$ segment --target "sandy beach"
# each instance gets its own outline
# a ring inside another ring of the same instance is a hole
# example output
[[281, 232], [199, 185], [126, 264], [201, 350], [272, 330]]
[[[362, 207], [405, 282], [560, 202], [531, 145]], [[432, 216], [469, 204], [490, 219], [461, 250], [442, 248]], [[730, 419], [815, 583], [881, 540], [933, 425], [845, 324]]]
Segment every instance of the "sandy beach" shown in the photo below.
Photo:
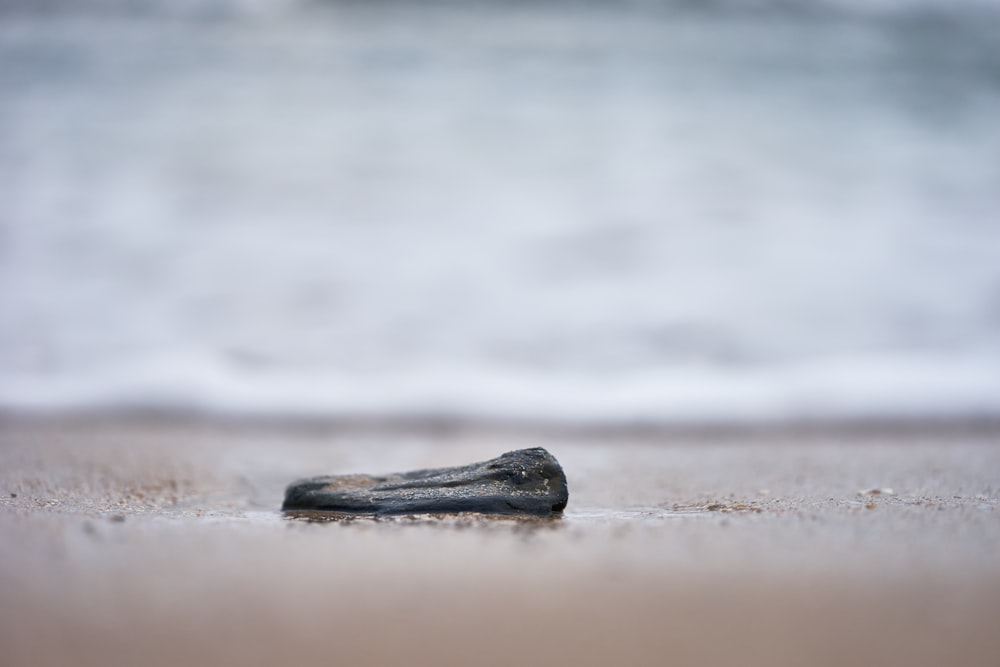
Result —
[[[996, 620], [1000, 614], [1000, 432], [994, 424], [591, 432], [471, 427], [339, 427], [335, 424], [248, 423], [220, 420], [128, 418], [31, 419], [5, 416], [0, 434], [0, 644], [4, 665], [239, 665], [297, 662], [344, 665], [644, 665], [734, 664], [749, 665], [994, 665], [1000, 660]], [[315, 474], [388, 471], [465, 463], [536, 444], [544, 446], [561, 461], [569, 479], [570, 505], [559, 520], [522, 520], [453, 516], [327, 522], [282, 516], [279, 509], [284, 486], [297, 477]]]

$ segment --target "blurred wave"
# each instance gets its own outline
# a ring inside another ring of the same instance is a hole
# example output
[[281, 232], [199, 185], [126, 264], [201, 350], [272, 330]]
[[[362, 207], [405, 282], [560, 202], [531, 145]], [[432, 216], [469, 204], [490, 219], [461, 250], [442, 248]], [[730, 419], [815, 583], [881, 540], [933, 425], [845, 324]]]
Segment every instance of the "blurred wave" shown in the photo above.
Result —
[[159, 16], [188, 16], [200, 19], [209, 18], [295, 14], [329, 8], [353, 8], [376, 12], [397, 11], [402, 8], [419, 12], [434, 8], [444, 8], [453, 12], [477, 12], [492, 6], [506, 12], [532, 10], [542, 6], [566, 12], [577, 12], [588, 9], [610, 9], [616, 12], [634, 12], [646, 15], [692, 13], [717, 15], [732, 14], [760, 14], [814, 16], [856, 16], [865, 17], [898, 15], [955, 16], [996, 12], [1000, 7], [998, 0], [545, 0], [541, 3], [528, 0], [477, 0], [471, 3], [458, 0], [432, 0], [421, 2], [409, 0], [383, 0], [375, 4], [361, 0], [177, 0], [167, 3], [152, 3], [141, 0], [89, 0], [86, 4], [74, 0], [4, 0], [0, 5], [0, 11], [13, 13], [62, 14], [72, 13], [90, 15], [102, 12]]
[[155, 3], [113, 2], [0, 2], [0, 363], [0, 406], [26, 408], [145, 406], [310, 414], [430, 414], [566, 420], [648, 420], [1000, 414], [1000, 34], [1000, 3], [967, 1], [388, 3], [223, 0]]

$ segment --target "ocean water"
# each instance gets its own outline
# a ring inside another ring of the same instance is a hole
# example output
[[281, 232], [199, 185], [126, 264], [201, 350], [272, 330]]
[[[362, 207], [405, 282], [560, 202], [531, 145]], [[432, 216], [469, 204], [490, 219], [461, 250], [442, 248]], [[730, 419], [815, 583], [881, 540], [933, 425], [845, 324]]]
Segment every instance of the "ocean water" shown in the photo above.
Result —
[[774, 2], [331, 2], [228, 0], [151, 3], [0, 2], [0, 408], [41, 410], [126, 408], [187, 409], [238, 414], [416, 416], [603, 422], [1000, 415], [1000, 2], [935, 0]]

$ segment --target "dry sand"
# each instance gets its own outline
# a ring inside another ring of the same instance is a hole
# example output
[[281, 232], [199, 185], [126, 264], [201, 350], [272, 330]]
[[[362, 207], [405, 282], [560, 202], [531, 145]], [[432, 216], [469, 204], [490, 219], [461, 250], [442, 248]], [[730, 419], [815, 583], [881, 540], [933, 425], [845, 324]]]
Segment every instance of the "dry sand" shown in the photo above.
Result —
[[[995, 425], [662, 432], [549, 433], [498, 429], [358, 428], [167, 419], [29, 419], [6, 416], [0, 423], [0, 664], [7, 665], [239, 665], [300, 663], [342, 665], [999, 665], [1000, 658], [1000, 430]], [[278, 511], [284, 486], [297, 477], [326, 473], [380, 472], [466, 463], [519, 447], [545, 445], [563, 464], [570, 483], [570, 504], [562, 519], [523, 521], [458, 517], [314, 522], [283, 517]]]

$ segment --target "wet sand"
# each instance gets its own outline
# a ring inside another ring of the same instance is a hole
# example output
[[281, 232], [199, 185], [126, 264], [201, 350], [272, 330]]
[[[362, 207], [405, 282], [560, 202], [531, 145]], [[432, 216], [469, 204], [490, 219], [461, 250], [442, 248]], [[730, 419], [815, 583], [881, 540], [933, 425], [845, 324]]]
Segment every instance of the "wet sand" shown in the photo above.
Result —
[[[489, 428], [339, 428], [334, 425], [251, 423], [188, 419], [27, 419], [7, 415], [0, 422], [0, 661], [5, 665], [242, 665], [308, 662], [342, 665], [892, 665], [1000, 665], [1000, 431], [995, 424], [608, 432], [561, 432]], [[525, 521], [449, 516], [324, 522], [284, 516], [278, 510], [285, 484], [300, 476], [335, 473], [391, 471], [483, 461], [511, 448], [543, 445], [560, 460], [569, 478], [570, 503], [562, 519]]]

